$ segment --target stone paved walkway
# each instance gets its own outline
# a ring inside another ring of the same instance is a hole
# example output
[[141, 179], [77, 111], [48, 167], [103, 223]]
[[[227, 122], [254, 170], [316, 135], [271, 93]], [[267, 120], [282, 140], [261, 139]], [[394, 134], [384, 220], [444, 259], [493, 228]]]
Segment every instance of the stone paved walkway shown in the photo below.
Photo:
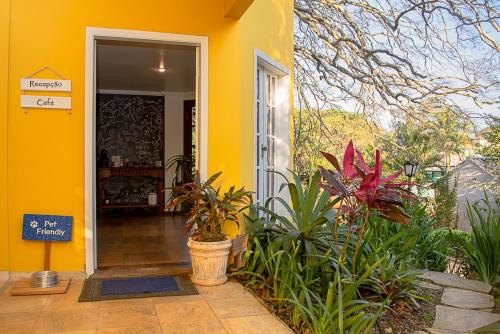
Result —
[[469, 333], [474, 330], [500, 321], [500, 314], [492, 313], [494, 306], [494, 299], [490, 294], [491, 286], [482, 282], [469, 280], [452, 275], [436, 272], [428, 271], [419, 276], [422, 280], [433, 282], [426, 284], [436, 285], [443, 288], [443, 293], [441, 298], [440, 305], [436, 305], [436, 316], [432, 328], [428, 328], [428, 332], [435, 334], [454, 334]]
[[43, 296], [11, 296], [6, 288], [0, 295], [0, 333], [10, 334], [47, 333], [72, 334], [143, 334], [197, 333], [201, 334], [262, 333], [292, 333], [251, 294], [238, 283], [230, 282], [218, 287], [197, 287], [200, 295], [147, 298], [77, 303], [83, 280], [72, 280], [70, 288], [66, 294]]

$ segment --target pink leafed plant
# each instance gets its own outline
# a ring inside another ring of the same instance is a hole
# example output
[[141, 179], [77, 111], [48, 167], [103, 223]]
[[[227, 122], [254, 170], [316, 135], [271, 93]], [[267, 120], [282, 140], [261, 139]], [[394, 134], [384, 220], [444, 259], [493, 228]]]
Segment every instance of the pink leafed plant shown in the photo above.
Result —
[[[348, 226], [347, 245], [353, 229], [358, 233], [357, 243], [353, 263], [353, 268], [360, 244], [370, 216], [376, 216], [403, 224], [409, 223], [410, 217], [404, 212], [404, 199], [412, 200], [416, 198], [410, 191], [404, 188], [408, 183], [394, 182], [403, 171], [398, 172], [386, 177], [382, 177], [382, 167], [380, 151], [376, 150], [374, 167], [369, 167], [365, 161], [361, 152], [355, 149], [351, 140], [346, 148], [341, 166], [335, 156], [325, 152], [321, 152], [326, 159], [333, 165], [333, 169], [329, 169], [319, 166], [322, 177], [322, 188], [327, 191], [333, 196], [340, 198], [340, 202], [335, 227], [339, 224], [344, 224]], [[347, 250], [344, 244], [344, 250], [338, 254], [344, 254]], [[336, 230], [334, 230], [335, 238], [338, 242]]]

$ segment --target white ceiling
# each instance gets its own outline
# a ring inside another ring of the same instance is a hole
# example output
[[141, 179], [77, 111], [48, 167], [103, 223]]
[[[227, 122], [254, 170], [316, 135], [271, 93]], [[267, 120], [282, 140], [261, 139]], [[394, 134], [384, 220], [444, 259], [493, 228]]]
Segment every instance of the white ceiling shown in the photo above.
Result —
[[[196, 54], [195, 47], [190, 46], [114, 41], [99, 41], [97, 45], [97, 89], [146, 91], [159, 92], [195, 92], [196, 70]], [[167, 71], [162, 73], [157, 71], [162, 61]]]

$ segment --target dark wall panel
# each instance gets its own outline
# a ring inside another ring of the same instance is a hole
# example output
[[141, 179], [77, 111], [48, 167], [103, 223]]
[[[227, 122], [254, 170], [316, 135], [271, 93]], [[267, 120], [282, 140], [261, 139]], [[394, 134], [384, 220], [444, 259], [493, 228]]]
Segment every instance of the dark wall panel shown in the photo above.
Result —
[[97, 151], [98, 155], [104, 148], [110, 156], [117, 155], [127, 159], [132, 165], [141, 165], [152, 166], [156, 160], [164, 160], [164, 140], [165, 136], [164, 115], [164, 96], [148, 96], [105, 94], [97, 94], [97, 122], [96, 127]]
[[[114, 94], [97, 94], [96, 131], [96, 160], [100, 157], [103, 150], [107, 151], [110, 157], [116, 155], [128, 160], [130, 166], [153, 166], [156, 160], [164, 160], [165, 117], [163, 96], [146, 96]], [[147, 201], [148, 192], [154, 192], [156, 187], [156, 180], [142, 177], [115, 177], [107, 180], [104, 186], [105, 199], [112, 203], [143, 203]]]

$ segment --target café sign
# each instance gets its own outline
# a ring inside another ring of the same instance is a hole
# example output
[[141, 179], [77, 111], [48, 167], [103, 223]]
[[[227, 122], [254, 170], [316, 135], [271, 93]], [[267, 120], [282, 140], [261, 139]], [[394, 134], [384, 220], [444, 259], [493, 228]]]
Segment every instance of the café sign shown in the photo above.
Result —
[[21, 107], [26, 108], [33, 108], [56, 109], [71, 109], [71, 97], [61, 97], [47, 96], [25, 95], [21, 95]]
[[72, 233], [73, 217], [71, 216], [48, 215], [32, 214], [24, 214], [23, 219], [23, 226], [22, 239], [25, 240], [59, 241], [71, 241]]
[[[44, 109], [66, 109], [71, 114], [72, 103], [71, 94], [72, 87], [71, 82], [72, 81], [67, 79], [57, 71], [48, 66], [45, 66], [24, 78], [21, 78], [20, 84], [21, 90], [21, 106], [26, 113], [29, 108]], [[69, 96], [29, 95], [25, 93], [28, 91], [41, 92], [37, 94], [45, 92], [64, 92], [69, 93]], [[34, 76], [45, 71], [49, 71], [59, 77], [59, 79], [52, 79], [34, 78]]]
[[71, 80], [49, 79], [44, 79], [23, 78], [21, 81], [21, 90], [45, 91], [56, 91], [71, 92]]

